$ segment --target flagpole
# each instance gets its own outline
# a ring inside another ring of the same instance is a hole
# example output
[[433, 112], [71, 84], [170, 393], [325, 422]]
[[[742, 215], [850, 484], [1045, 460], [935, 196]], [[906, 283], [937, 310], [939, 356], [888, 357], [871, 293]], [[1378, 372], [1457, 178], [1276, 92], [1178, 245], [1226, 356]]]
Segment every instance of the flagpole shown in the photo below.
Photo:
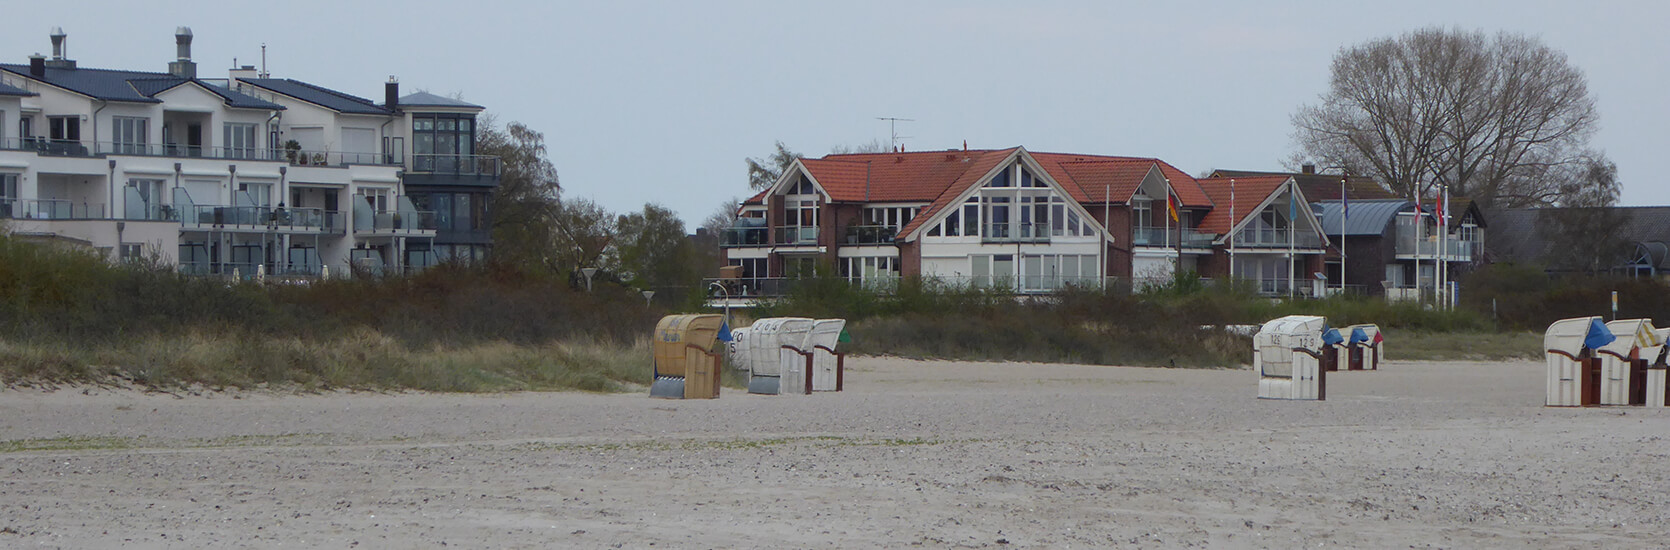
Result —
[[1111, 194], [1111, 190], [1110, 183], [1104, 183], [1104, 213], [1102, 241], [1102, 245], [1099, 253], [1102, 265], [1098, 266], [1100, 285], [1100, 289], [1105, 292], [1106, 288], [1107, 277], [1106, 273], [1108, 265], [1106, 261], [1107, 253], [1110, 245], [1107, 240], [1111, 230], [1109, 226], [1111, 222], [1110, 214]]
[[1441, 280], [1444, 285], [1443, 290], [1444, 302], [1441, 309], [1449, 309], [1452, 301], [1449, 294], [1448, 259], [1448, 227], [1450, 215], [1449, 211], [1450, 203], [1448, 185], [1446, 184], [1441, 188], [1443, 200], [1441, 208], [1442, 218], [1440, 230], [1440, 260]]
[[[1170, 185], [1169, 178], [1165, 178], [1165, 196], [1164, 198], [1166, 211], [1163, 216], [1164, 227], [1162, 237], [1165, 240], [1170, 240], [1170, 210], [1171, 206], [1170, 199]], [[1175, 278], [1176, 269], [1176, 265], [1173, 263], [1173, 272], [1172, 277]]]
[[1289, 192], [1290, 212], [1288, 234], [1289, 232], [1289, 249], [1287, 257], [1289, 275], [1288, 296], [1291, 301], [1295, 292], [1296, 276], [1296, 271], [1294, 267], [1296, 222], [1297, 214], [1296, 197], [1293, 186], [1290, 183]]
[[1226, 278], [1232, 286], [1235, 282], [1235, 226], [1237, 222], [1235, 215], [1235, 181], [1232, 177], [1230, 180], [1230, 218], [1228, 228], [1229, 271]]
[[1341, 260], [1340, 281], [1340, 289], [1342, 297], [1347, 292], [1346, 287], [1346, 267], [1347, 263], [1346, 242], [1346, 221], [1348, 218], [1348, 200], [1347, 195], [1346, 180], [1348, 176], [1346, 173], [1342, 173], [1341, 184], [1341, 199], [1342, 213], [1340, 225], [1341, 230], [1340, 235], [1339, 248]]

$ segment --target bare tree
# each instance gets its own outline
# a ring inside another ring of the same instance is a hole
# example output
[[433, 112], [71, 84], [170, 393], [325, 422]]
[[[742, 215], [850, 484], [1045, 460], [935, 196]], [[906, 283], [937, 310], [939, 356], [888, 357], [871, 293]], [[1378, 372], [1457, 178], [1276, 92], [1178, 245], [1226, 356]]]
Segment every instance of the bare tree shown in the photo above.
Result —
[[779, 141], [774, 143], [776, 151], [767, 159], [747, 158], [750, 189], [761, 190], [769, 187], [775, 183], [794, 161], [801, 157], [798, 153], [789, 150], [783, 142]]
[[1317, 104], [1304, 106], [1292, 117], [1300, 153], [1325, 165], [1342, 166], [1352, 173], [1372, 176], [1405, 197], [1426, 196], [1434, 184], [1447, 184], [1453, 194], [1469, 196], [1486, 208], [1555, 204], [1571, 187], [1562, 182], [1589, 158], [1585, 146], [1597, 126], [1598, 115], [1581, 70], [1569, 64], [1565, 55], [1532, 37], [1508, 32], [1489, 37], [1481, 33], [1431, 28], [1344, 49], [1333, 59], [1330, 87]]
[[832, 148], [830, 155], [852, 154], [881, 153], [890, 152], [890, 145], [878, 138], [869, 142], [856, 145], [838, 145]]
[[616, 234], [616, 216], [591, 200], [570, 198], [562, 201], [550, 226], [551, 244], [546, 260], [547, 267], [557, 272], [570, 272], [582, 268], [612, 268], [612, 258], [607, 256]]
[[719, 237], [724, 230], [732, 227], [738, 216], [738, 208], [741, 202], [741, 198], [733, 197], [718, 205], [712, 213], [704, 219], [700, 227], [704, 228], [711, 234]]
[[556, 169], [548, 159], [542, 133], [514, 121], [501, 129], [492, 115], [485, 115], [479, 120], [475, 149], [477, 154], [498, 157], [500, 165], [500, 182], [491, 195], [489, 208], [494, 242], [494, 255], [498, 260], [526, 265], [536, 265], [544, 262], [550, 245], [549, 228], [558, 212], [561, 187]]

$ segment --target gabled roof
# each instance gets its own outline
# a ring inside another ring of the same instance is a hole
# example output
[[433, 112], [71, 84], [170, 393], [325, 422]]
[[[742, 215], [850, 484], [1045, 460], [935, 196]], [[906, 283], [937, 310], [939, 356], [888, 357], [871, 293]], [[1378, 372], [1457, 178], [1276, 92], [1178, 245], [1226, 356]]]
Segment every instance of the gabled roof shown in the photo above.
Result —
[[1325, 233], [1331, 236], [1339, 236], [1342, 220], [1344, 224], [1344, 236], [1362, 236], [1383, 235], [1388, 224], [1394, 220], [1399, 212], [1412, 210], [1413, 202], [1401, 199], [1387, 199], [1365, 200], [1350, 199], [1348, 203], [1349, 207], [1349, 217], [1344, 216], [1340, 200], [1315, 202], [1321, 206], [1320, 222]]
[[[1198, 180], [1200, 188], [1218, 204], [1201, 221], [1199, 230], [1222, 235], [1229, 233], [1232, 227], [1237, 226], [1250, 215], [1254, 214], [1257, 207], [1273, 194], [1278, 193], [1291, 178], [1287, 175], [1226, 178], [1211, 178]], [[1232, 207], [1234, 211], [1234, 219], [1230, 219]]]
[[342, 113], [378, 115], [392, 115], [393, 111], [377, 105], [370, 100], [292, 79], [256, 78], [242, 78], [238, 81], [245, 83]]
[[[1475, 205], [1472, 199], [1464, 197], [1450, 197], [1451, 204], [1449, 210], [1450, 215], [1449, 228], [1459, 227], [1468, 213], [1474, 214], [1475, 224], [1481, 227], [1487, 226], [1482, 213]], [[1438, 212], [1438, 201], [1434, 197], [1421, 200], [1422, 209], [1429, 214]]]
[[[418, 91], [398, 98], [399, 106], [430, 107], [445, 107], [475, 109], [484, 109], [484, 107], [455, 99], [437, 95], [422, 91]], [[387, 105], [379, 105], [385, 108]]]
[[0, 83], [0, 96], [23, 96], [25, 97], [37, 95], [24, 89], [23, 89]]
[[1169, 181], [1184, 208], [1213, 208], [1214, 200], [1203, 191], [1195, 178], [1160, 159], [1153, 158], [1029, 152], [1058, 181], [1071, 190], [1081, 203], [1107, 203], [1104, 193], [1111, 193], [1114, 205], [1128, 202], [1147, 173], [1146, 165], [1156, 166]]
[[855, 154], [830, 155], [820, 159], [800, 159], [800, 163], [835, 202], [933, 202], [959, 182], [973, 184], [964, 177], [973, 170], [975, 179], [990, 171], [998, 161], [1009, 156], [1015, 148], [1004, 150]]
[[47, 68], [43, 78], [30, 77], [28, 65], [0, 64], [0, 69], [31, 79], [36, 80], [99, 100], [144, 103], [162, 103], [154, 95], [186, 83], [193, 83], [221, 97], [224, 103], [229, 107], [273, 110], [283, 110], [282, 106], [268, 102], [196, 79], [187, 79], [167, 73], [144, 72], [81, 68]]
[[[1339, 175], [1309, 173], [1277, 172], [1220, 169], [1212, 171], [1211, 178], [1241, 178], [1261, 176], [1292, 176], [1304, 195], [1312, 201], [1339, 200], [1341, 183]], [[1346, 193], [1351, 201], [1374, 199], [1394, 199], [1399, 197], [1386, 189], [1373, 179], [1359, 176], [1352, 176], [1345, 181]]]

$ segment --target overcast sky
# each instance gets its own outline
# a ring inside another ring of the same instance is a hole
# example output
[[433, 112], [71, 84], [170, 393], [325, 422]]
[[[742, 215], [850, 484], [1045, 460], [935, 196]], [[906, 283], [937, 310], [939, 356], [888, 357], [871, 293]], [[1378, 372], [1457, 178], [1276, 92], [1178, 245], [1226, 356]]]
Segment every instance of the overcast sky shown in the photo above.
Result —
[[1618, 163], [1625, 205], [1670, 204], [1670, 183], [1650, 175], [1670, 148], [1670, 34], [1670, 2], [1440, 1], [1372, 2], [789, 2], [473, 1], [293, 2], [122, 2], [90, 8], [85, 2], [18, 2], [6, 7], [6, 33], [0, 33], [0, 60], [26, 64], [29, 53], [50, 53], [50, 28], [65, 28], [70, 56], [85, 67], [164, 71], [173, 56], [175, 26], [191, 26], [201, 76], [221, 76], [234, 62], [259, 64], [261, 43], [267, 44], [267, 68], [275, 77], [294, 78], [379, 100], [388, 75], [399, 76], [404, 90], [459, 94], [506, 121], [520, 121], [544, 134], [567, 197], [590, 197], [614, 212], [633, 211], [652, 201], [674, 209], [692, 228], [727, 200], [748, 195], [744, 158], [769, 155], [774, 139], [809, 157], [890, 137], [885, 117], [910, 118], [897, 127], [908, 150], [1025, 146], [1028, 150], [1159, 157], [1195, 175], [1217, 168], [1276, 170], [1293, 150], [1290, 114], [1325, 90], [1330, 59], [1341, 47], [1426, 26], [1521, 32], [1540, 37], [1585, 72], [1602, 115], [1593, 143]]

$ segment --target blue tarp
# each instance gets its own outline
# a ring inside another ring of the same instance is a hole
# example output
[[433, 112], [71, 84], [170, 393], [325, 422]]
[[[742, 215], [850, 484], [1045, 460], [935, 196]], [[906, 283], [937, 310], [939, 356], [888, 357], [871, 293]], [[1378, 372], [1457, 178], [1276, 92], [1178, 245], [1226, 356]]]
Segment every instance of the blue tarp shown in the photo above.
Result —
[[1345, 341], [1337, 329], [1329, 328], [1323, 334], [1322, 338], [1325, 345], [1333, 346]]
[[1613, 342], [1616, 338], [1606, 327], [1599, 318], [1593, 319], [1584, 342], [1586, 348], [1597, 350], [1602, 347]]
[[1361, 342], [1365, 342], [1369, 339], [1365, 332], [1360, 328], [1353, 328], [1350, 337], [1350, 343], [1355, 344]]

